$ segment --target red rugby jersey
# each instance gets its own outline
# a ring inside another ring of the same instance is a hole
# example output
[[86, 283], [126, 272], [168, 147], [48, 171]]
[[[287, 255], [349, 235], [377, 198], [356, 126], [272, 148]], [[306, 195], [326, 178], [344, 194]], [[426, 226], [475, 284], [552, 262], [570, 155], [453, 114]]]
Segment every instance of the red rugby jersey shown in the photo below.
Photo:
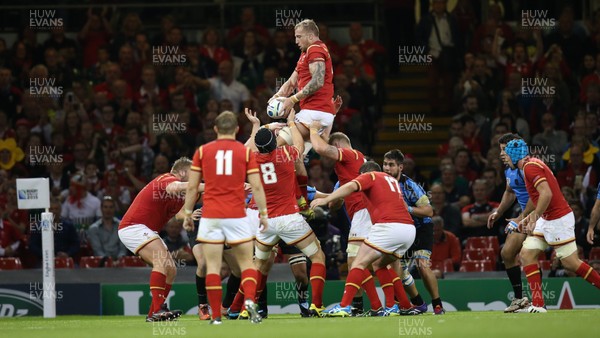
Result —
[[531, 157], [524, 163], [523, 168], [524, 178], [529, 196], [535, 206], [537, 206], [539, 195], [536, 186], [545, 180], [548, 184], [552, 193], [551, 201], [542, 217], [547, 220], [552, 220], [557, 219], [567, 214], [572, 211], [565, 199], [563, 195], [556, 179], [549, 167], [542, 161], [536, 158]]
[[366, 197], [369, 201], [371, 205], [370, 213], [373, 224], [380, 223], [395, 223], [414, 224], [413, 220], [407, 209], [402, 193], [397, 180], [393, 177], [383, 172], [368, 172], [361, 175], [351, 181], [358, 183], [359, 187], [359, 191], [363, 191]]
[[301, 100], [300, 105], [301, 109], [306, 109], [322, 111], [335, 115], [334, 105], [332, 100], [334, 92], [333, 79], [333, 70], [331, 58], [327, 47], [320, 39], [308, 47], [306, 51], [302, 53], [299, 59], [295, 70], [298, 75], [298, 90], [299, 92], [308, 84], [312, 77], [309, 68], [309, 64], [316, 61], [323, 61], [325, 64], [325, 74], [324, 83], [322, 87], [311, 95]]

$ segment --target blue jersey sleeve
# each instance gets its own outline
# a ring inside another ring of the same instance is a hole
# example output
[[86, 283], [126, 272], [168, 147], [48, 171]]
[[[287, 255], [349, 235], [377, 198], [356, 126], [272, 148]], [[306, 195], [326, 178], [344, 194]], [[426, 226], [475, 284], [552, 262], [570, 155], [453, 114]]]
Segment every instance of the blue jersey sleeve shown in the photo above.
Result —
[[598, 186], [597, 199], [600, 200], [600, 182]]
[[306, 202], [312, 202], [310, 201], [314, 200], [316, 192], [316, 188], [311, 186], [307, 186], [307, 195], [308, 201]]

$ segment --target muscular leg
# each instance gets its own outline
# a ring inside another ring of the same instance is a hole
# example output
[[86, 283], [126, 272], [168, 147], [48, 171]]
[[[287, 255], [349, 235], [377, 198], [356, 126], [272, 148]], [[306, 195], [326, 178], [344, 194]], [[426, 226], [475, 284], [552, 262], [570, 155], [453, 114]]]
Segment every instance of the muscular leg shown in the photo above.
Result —
[[[592, 268], [586, 263], [580, 260], [577, 254], [577, 249], [575, 244], [572, 242], [569, 244], [565, 245], [555, 248], [563, 266], [568, 270], [574, 272], [579, 276], [583, 278], [589, 283], [600, 289], [600, 275]], [[568, 254], [571, 250], [572, 254]]]
[[504, 263], [506, 272], [513, 289], [514, 297], [510, 305], [505, 310], [505, 312], [513, 312], [519, 309], [528, 307], [529, 303], [527, 299], [523, 299], [522, 284], [520, 264], [515, 257], [519, 254], [526, 236], [527, 235], [513, 232], [508, 235], [501, 251], [501, 256]]
[[[541, 239], [530, 236], [525, 242], [520, 252], [520, 255], [523, 269], [528, 281], [529, 288], [531, 292], [533, 306], [540, 307], [544, 307], [544, 301], [541, 288], [541, 274], [538, 266], [537, 259], [542, 249], [541, 247], [536, 247], [529, 245], [530, 242], [535, 241], [542, 242]], [[542, 244], [546, 245], [545, 240]]]
[[156, 238], [138, 251], [138, 255], [145, 261], [152, 265], [152, 269], [150, 277], [150, 288], [152, 296], [152, 303], [149, 310], [149, 315], [158, 311], [166, 299], [168, 293], [176, 275], [175, 263], [166, 248], [164, 244], [160, 238]]
[[325, 261], [325, 256], [315, 235], [311, 232], [309, 236], [294, 244], [299, 249], [307, 256], [308, 256], [312, 263], [310, 275], [310, 281], [312, 292], [312, 303], [310, 308], [313, 315], [319, 315], [323, 308], [322, 298], [325, 281], [326, 272]]

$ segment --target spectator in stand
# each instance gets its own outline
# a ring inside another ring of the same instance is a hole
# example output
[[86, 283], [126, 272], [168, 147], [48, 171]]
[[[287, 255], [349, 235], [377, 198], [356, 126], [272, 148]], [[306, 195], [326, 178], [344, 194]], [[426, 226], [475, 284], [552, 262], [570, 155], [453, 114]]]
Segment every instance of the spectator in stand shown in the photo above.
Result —
[[166, 173], [170, 171], [169, 159], [164, 155], [159, 153], [155, 156], [154, 161], [154, 167], [152, 177], [151, 176], [152, 179], [159, 175]]
[[93, 223], [87, 231], [87, 238], [93, 250], [93, 255], [107, 258], [109, 257], [116, 260], [127, 254], [127, 250], [118, 237], [118, 229], [120, 221], [119, 219], [115, 217], [115, 203], [110, 196], [105, 196], [102, 200], [101, 204], [102, 216], [99, 220]]
[[482, 177], [488, 184], [488, 199], [493, 202], [500, 203], [504, 192], [506, 183], [497, 171], [497, 170], [491, 167], [488, 167], [483, 170]]
[[461, 239], [464, 240], [469, 237], [482, 236], [497, 236], [499, 232], [499, 222], [496, 223], [492, 229], [487, 229], [487, 221], [490, 214], [498, 207], [498, 203], [489, 201], [487, 196], [488, 190], [486, 181], [482, 179], [479, 179], [474, 182], [472, 187], [473, 191], [474, 203], [465, 206], [461, 209], [463, 228], [461, 234]]
[[[105, 71], [104, 69], [105, 78], [104, 82], [99, 84], [94, 87], [94, 92], [99, 93], [103, 92], [106, 93], [107, 98], [110, 102], [114, 99], [116, 91], [114, 85], [117, 80], [121, 79], [121, 69], [119, 64], [110, 62], [105, 65]], [[128, 97], [132, 97], [133, 92], [130, 84], [128, 84], [124, 95]]]
[[512, 121], [511, 128], [511, 132], [517, 133], [528, 143], [530, 139], [529, 125], [527, 121], [522, 117], [521, 112], [517, 103], [515, 100], [509, 100], [507, 101], [503, 101], [499, 104], [498, 109], [498, 116], [492, 122], [492, 130], [497, 123], [504, 121], [504, 117], [508, 117]]
[[504, 40], [501, 29], [497, 29], [494, 38], [492, 53], [500, 65], [504, 67], [504, 74], [507, 79], [509, 74], [516, 71], [523, 77], [530, 77], [535, 75], [533, 65], [536, 62], [543, 56], [543, 43], [540, 31], [538, 30], [534, 31], [534, 36], [536, 43], [536, 55], [529, 59], [525, 43], [522, 41], [515, 42], [511, 49], [512, 49], [512, 55], [502, 54], [501, 50]]
[[182, 235], [183, 231], [182, 222], [173, 218], [165, 225], [164, 234], [161, 235], [163, 241], [167, 247], [169, 252], [178, 264], [183, 265], [191, 263], [195, 261], [192, 251], [189, 245], [189, 240]]
[[444, 190], [445, 195], [446, 203], [452, 204], [460, 208], [464, 207], [465, 205], [469, 204], [470, 201], [468, 188], [469, 184], [463, 177], [459, 177], [456, 172], [456, 168], [452, 165], [447, 165], [442, 168], [441, 173], [441, 178], [440, 182]]
[[87, 183], [85, 177], [82, 173], [76, 173], [71, 179], [69, 189], [61, 194], [61, 198], [64, 200], [60, 216], [67, 219], [80, 229], [83, 228], [85, 229], [99, 217], [101, 216], [100, 204], [100, 200], [88, 192], [87, 187]]
[[134, 50], [130, 44], [123, 44], [119, 49], [118, 62], [121, 72], [122, 79], [125, 80], [133, 92], [139, 90], [141, 83], [141, 65], [135, 61], [134, 56]]
[[119, 125], [115, 123], [115, 111], [112, 105], [107, 105], [101, 108], [101, 113], [102, 113], [100, 122], [94, 128], [101, 134], [102, 138], [107, 143], [103, 145], [109, 148], [107, 150], [112, 150], [116, 145], [116, 140], [118, 136], [123, 134], [124, 132], [123, 128]]
[[213, 27], [209, 27], [203, 31], [202, 44], [199, 49], [201, 55], [209, 58], [213, 60], [217, 65], [226, 60], [232, 60], [230, 54], [227, 49], [221, 46], [220, 37], [219, 31]]
[[151, 64], [147, 64], [142, 69], [141, 75], [142, 83], [138, 91], [134, 92], [133, 98], [135, 106], [140, 110], [148, 104], [153, 107], [157, 107], [162, 111], [167, 111], [169, 107], [167, 92], [158, 86], [156, 72], [154, 66]]
[[[62, 257], [64, 258], [76, 256], [80, 249], [80, 239], [76, 229], [70, 219], [61, 216], [61, 204], [59, 199], [52, 197], [50, 200], [50, 206], [49, 210], [53, 215], [54, 237], [54, 251], [55, 257]], [[38, 259], [37, 267], [40, 267], [43, 254], [42, 250], [41, 229], [41, 225], [32, 229], [29, 241], [29, 249]]]
[[448, 259], [452, 261], [453, 266], [455, 270], [458, 270], [462, 257], [461, 246], [458, 237], [451, 232], [444, 229], [444, 219], [439, 216], [432, 217], [433, 227], [433, 248], [431, 254], [431, 261], [434, 266], [437, 263], [441, 263]]
[[506, 39], [507, 43], [512, 44], [514, 40], [514, 35], [512, 29], [506, 22], [502, 21], [503, 13], [503, 9], [498, 3], [491, 3], [488, 8], [487, 20], [483, 22], [475, 29], [471, 46], [472, 51], [477, 54], [483, 51], [483, 41], [487, 39], [493, 38], [495, 33], [499, 28], [502, 33], [502, 36]]
[[8, 125], [6, 116], [10, 116], [12, 117], [17, 116], [17, 107], [21, 104], [22, 90], [12, 84], [13, 80], [11, 70], [8, 68], [0, 67], [0, 138], [3, 139], [16, 136], [6, 132], [10, 130]]
[[[80, 64], [80, 60], [77, 59], [78, 53], [78, 47], [76, 41], [65, 36], [65, 26], [58, 26], [50, 30], [50, 37], [44, 42], [43, 46], [43, 50], [47, 50], [52, 48], [56, 51], [61, 53], [65, 59], [63, 64], [73, 67]], [[62, 54], [63, 49], [66, 53]]]
[[104, 7], [100, 15], [93, 13], [92, 8], [89, 8], [87, 12], [87, 20], [82, 29], [78, 34], [78, 39], [82, 47], [83, 61], [83, 68], [90, 68], [98, 62], [98, 56], [97, 51], [101, 46], [105, 46], [109, 43], [112, 32], [110, 24], [106, 16], [107, 14], [108, 8]]
[[[297, 61], [300, 55], [299, 49], [294, 45], [289, 44], [288, 41], [286, 31], [278, 30], [274, 33], [272, 46], [266, 49], [264, 57], [264, 67], [266, 68], [271, 67], [276, 68], [279, 74], [292, 74], [295, 69]], [[321, 36], [322, 32], [319, 31], [321, 40], [324, 42]], [[333, 63], [333, 56], [332, 61]]]
[[[374, 99], [373, 90], [369, 83], [359, 76], [357, 76], [357, 69], [355, 61], [350, 58], [344, 58], [342, 61], [342, 67], [340, 67], [338, 72], [334, 79], [336, 85], [334, 89], [339, 90], [345, 89], [350, 94], [351, 99], [348, 103], [349, 107], [362, 111], [364, 111], [374, 103]], [[344, 78], [340, 76], [344, 74]]]
[[597, 114], [589, 112], [585, 114], [586, 126], [586, 136], [588, 140], [592, 143], [597, 143], [600, 138], [599, 121], [599, 117]]
[[22, 234], [10, 221], [6, 219], [7, 214], [5, 211], [4, 205], [0, 205], [0, 257], [11, 257], [18, 256], [20, 251], [24, 246], [24, 239]]
[[90, 152], [90, 151], [84, 143], [80, 142], [75, 142], [73, 149], [73, 158], [72, 162], [65, 167], [64, 171], [70, 176], [78, 172], [84, 172], [85, 168]]
[[352, 79], [353, 83], [355, 78], [365, 82], [370, 85], [375, 82], [375, 71], [372, 64], [365, 59], [361, 52], [359, 45], [351, 44], [346, 47], [346, 53], [345, 59], [351, 59], [354, 63], [353, 75]]
[[191, 112], [198, 112], [198, 107], [194, 96], [198, 93], [202, 93], [200, 89], [208, 89], [210, 86], [209, 82], [191, 74], [188, 68], [184, 67], [176, 67], [175, 72], [174, 83], [169, 84], [168, 90], [170, 95], [179, 94], [184, 94], [186, 105]]
[[577, 29], [574, 23], [574, 13], [573, 8], [567, 5], [562, 10], [556, 24], [554, 31], [547, 35], [545, 43], [548, 46], [555, 44], [559, 45], [564, 52], [564, 56], [569, 67], [573, 70], [578, 70], [580, 67], [580, 63], [584, 54], [584, 38], [577, 33]]
[[144, 33], [140, 32], [135, 35], [135, 42], [132, 47], [134, 48], [134, 61], [142, 65], [148, 64], [153, 62], [153, 54], [152, 47], [148, 40], [148, 36]]
[[[472, 153], [473, 159], [477, 165], [481, 165], [482, 159], [482, 152], [481, 147], [482, 143], [481, 138], [481, 129], [477, 125], [476, 120], [468, 115], [461, 118], [463, 134], [462, 137], [465, 147]], [[488, 125], [487, 120], [482, 127], [486, 130], [488, 130]], [[489, 131], [483, 132], [487, 135], [489, 135]]]
[[234, 79], [233, 68], [233, 62], [226, 60], [220, 63], [218, 69], [218, 76], [208, 80], [210, 83], [211, 98], [220, 101], [224, 99], [227, 99], [231, 101], [233, 105], [233, 110], [236, 114], [241, 112], [246, 107], [250, 107], [251, 103], [250, 98], [250, 93], [247, 87], [243, 84]]
[[[451, 95], [458, 73], [458, 67], [456, 67], [456, 61], [459, 56], [463, 54], [463, 38], [460, 33], [456, 20], [447, 11], [447, 0], [433, 0], [431, 5], [432, 11], [423, 16], [416, 29], [416, 41], [417, 45], [425, 47], [424, 54], [431, 55], [433, 58], [432, 66], [428, 67], [429, 99], [434, 113], [443, 110], [449, 110], [451, 102]], [[443, 96], [439, 97], [439, 84], [441, 79], [442, 85], [442, 90]]]
[[[447, 155], [450, 147], [450, 140], [454, 137], [458, 137], [462, 142], [463, 130], [463, 126], [460, 120], [453, 119], [450, 124], [449, 133], [449, 139], [447, 143], [441, 144], [438, 148], [437, 154], [439, 158], [441, 158]], [[464, 141], [462, 145], [464, 147]]]
[[[254, 96], [258, 98], [264, 97], [269, 98], [273, 96], [279, 89], [283, 82], [279, 77], [279, 73], [276, 67], [270, 67], [264, 69], [262, 79], [262, 83], [255, 88], [254, 92]], [[256, 110], [260, 111], [265, 109], [264, 108]]]
[[322, 42], [326, 44], [328, 50], [332, 60], [332, 64], [335, 66], [341, 61], [342, 55], [342, 51], [341, 47], [337, 41], [330, 38], [328, 26], [322, 22], [317, 23], [319, 34], [319, 38]]
[[236, 78], [251, 91], [255, 89], [262, 79], [264, 57], [264, 53], [257, 40], [255, 31], [248, 31], [243, 34], [243, 40], [242, 45], [234, 50], [234, 63], [239, 66], [239, 74]]
[[595, 71], [586, 76], [581, 80], [580, 92], [579, 94], [580, 102], [584, 103], [587, 102], [587, 90], [589, 86], [593, 84], [600, 85], [600, 51], [595, 56]]
[[542, 114], [541, 123], [542, 131], [534, 136], [531, 143], [533, 145], [547, 147], [546, 150], [547, 155], [553, 155], [557, 161], [562, 157], [563, 151], [566, 144], [568, 144], [568, 136], [566, 132], [562, 130], [556, 130], [556, 121], [554, 115], [549, 112]]
[[585, 77], [594, 73], [596, 69], [596, 63], [595, 56], [593, 53], [587, 52], [583, 57], [583, 59], [580, 70], [576, 73], [577, 77], [577, 82], [580, 86], [581, 85]]
[[98, 198], [101, 200], [108, 197], [113, 200], [115, 209], [118, 214], [123, 214], [128, 208], [132, 201], [129, 189], [123, 185], [125, 171], [120, 169], [118, 173], [116, 169], [112, 169], [105, 171], [103, 180], [102, 181], [102, 188], [98, 192]]
[[89, 79], [93, 85], [97, 85], [101, 83], [105, 78], [105, 71], [107, 66], [110, 62], [110, 56], [109, 49], [108, 45], [104, 45], [95, 49], [96, 57], [96, 62], [88, 68], [87, 75]]
[[1, 202], [0, 204], [3, 204], [3, 212], [0, 213], [0, 217], [7, 221], [18, 230], [20, 234], [29, 234], [29, 226], [30, 222], [29, 218], [29, 214], [27, 210], [19, 209], [18, 206], [16, 186], [13, 183], [6, 188], [6, 193], [0, 196]]
[[458, 236], [462, 227], [462, 220], [460, 210], [455, 206], [446, 202], [444, 190], [440, 183], [434, 183], [430, 188], [430, 192], [431, 196], [430, 200], [435, 216], [439, 216], [443, 219], [445, 223], [444, 227], [455, 235]]
[[152, 42], [155, 45], [164, 45], [168, 39], [168, 36], [171, 30], [171, 28], [175, 27], [175, 18], [171, 15], [166, 15], [161, 17], [160, 24], [160, 31], [157, 35], [153, 37]]
[[133, 159], [129, 158], [125, 158], [123, 161], [124, 182], [122, 184], [129, 189], [132, 201], [141, 190], [146, 184], [148, 180], [144, 177], [141, 176], [137, 173], [139, 172], [138, 167], [136, 163]]
[[199, 45], [195, 43], [188, 43], [185, 48], [185, 53], [187, 62], [189, 62], [190, 73], [202, 79], [207, 79], [212, 77], [216, 75], [217, 71], [217, 63], [212, 59], [207, 56], [201, 55]]
[[470, 168], [470, 153], [468, 149], [462, 148], [457, 151], [453, 161], [454, 166], [456, 170], [457, 175], [465, 178], [467, 182], [472, 182], [479, 177], [478, 173], [474, 170]]
[[46, 169], [47, 175], [44, 175], [49, 178], [50, 186], [51, 196], [58, 196], [64, 190], [68, 189], [69, 185], [69, 177], [63, 169], [64, 167], [64, 161], [58, 161], [55, 163], [46, 163]]
[[587, 240], [587, 236], [589, 225], [589, 218], [585, 217], [584, 208], [580, 201], [573, 201], [568, 203], [569, 204], [574, 213], [575, 223], [574, 227], [575, 231], [576, 244], [583, 249], [584, 257], [588, 257], [592, 246]]
[[376, 58], [385, 55], [385, 49], [383, 46], [371, 39], [365, 39], [363, 33], [362, 24], [358, 22], [352, 22], [349, 27], [350, 44], [344, 47], [344, 53], [347, 58], [349, 55], [351, 46], [356, 44], [366, 63], [372, 63], [378, 59]]
[[248, 31], [253, 31], [257, 34], [256, 38], [261, 46], [267, 46], [270, 39], [269, 31], [263, 26], [257, 23], [256, 22], [255, 15], [253, 7], [243, 7], [240, 18], [240, 25], [235, 26], [229, 30], [227, 37], [228, 45], [235, 49], [243, 44], [244, 33]]
[[566, 186], [575, 189], [576, 194], [583, 193], [587, 193], [589, 188], [591, 190], [596, 187], [598, 182], [597, 173], [592, 164], [593, 163], [584, 163], [584, 152], [583, 148], [579, 142], [573, 142], [570, 147], [568, 153], [564, 153], [566, 157], [568, 155], [567, 161], [567, 166], [556, 174], [558, 183], [562, 187]]
[[16, 41], [12, 48], [13, 54], [10, 62], [11, 72], [15, 79], [17, 86], [24, 89], [29, 82], [29, 71], [33, 65], [33, 57], [32, 52], [29, 48], [24, 41]]
[[132, 45], [135, 43], [136, 35], [144, 30], [142, 22], [138, 14], [134, 13], [128, 13], [124, 18], [121, 25], [121, 30], [114, 38], [112, 42], [112, 60], [117, 59], [120, 47], [126, 44]]

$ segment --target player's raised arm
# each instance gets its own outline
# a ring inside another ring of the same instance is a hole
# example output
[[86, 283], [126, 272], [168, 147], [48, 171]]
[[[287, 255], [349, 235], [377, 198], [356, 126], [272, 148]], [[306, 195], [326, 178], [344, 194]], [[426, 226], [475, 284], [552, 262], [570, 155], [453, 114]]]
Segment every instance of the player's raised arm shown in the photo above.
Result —
[[315, 198], [311, 203], [311, 208], [313, 209], [319, 206], [327, 204], [331, 202], [345, 197], [359, 190], [359, 186], [357, 182], [352, 181], [345, 184], [338, 189], [327, 196], [323, 198]]
[[287, 118], [288, 126], [289, 126], [292, 137], [292, 146], [296, 147], [301, 157], [304, 152], [304, 140], [296, 125], [294, 121], [295, 117], [295, 112], [292, 108]]
[[290, 77], [280, 88], [268, 101], [269, 103], [274, 99], [280, 97], [286, 97], [290, 95], [297, 86], [298, 76], [297, 72], [295, 70], [291, 75]]
[[258, 150], [255, 144], [254, 139], [254, 138], [256, 134], [260, 128], [260, 120], [256, 117], [256, 113], [251, 110], [247, 108], [245, 108], [245, 114], [248, 119], [252, 124], [252, 130], [248, 140], [246, 141], [245, 146], [249, 148], [253, 151], [257, 152]]
[[337, 161], [340, 157], [338, 148], [334, 146], [328, 144], [317, 132], [323, 127], [319, 121], [313, 121], [310, 126], [310, 138], [313, 148], [319, 155], [324, 156]]

